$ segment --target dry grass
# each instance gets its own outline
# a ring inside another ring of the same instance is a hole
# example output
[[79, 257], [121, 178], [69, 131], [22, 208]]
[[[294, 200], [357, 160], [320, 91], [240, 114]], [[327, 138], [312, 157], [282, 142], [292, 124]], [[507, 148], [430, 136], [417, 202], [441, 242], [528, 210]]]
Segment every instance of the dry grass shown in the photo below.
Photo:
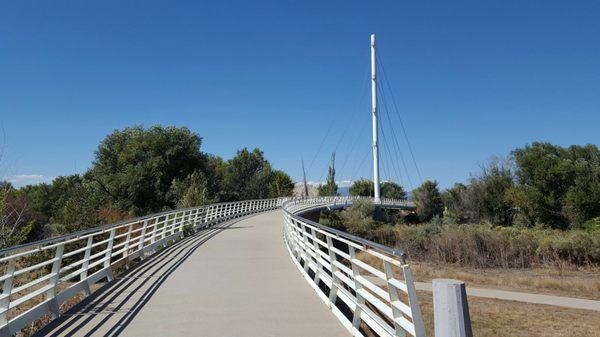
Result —
[[[493, 299], [472, 297], [468, 298], [474, 336], [485, 337], [600, 337], [600, 313], [592, 311]], [[434, 265], [422, 263], [411, 263], [412, 270], [419, 281], [429, 281], [433, 278], [454, 278], [464, 280], [470, 285], [491, 288], [502, 288], [523, 291], [558, 294], [599, 299], [599, 271], [591, 269], [585, 270], [529, 269], [520, 270], [510, 269], [479, 269]], [[419, 291], [418, 296], [425, 322], [428, 336], [434, 336], [433, 322], [432, 292]], [[357, 258], [375, 267], [381, 268], [380, 260], [368, 254], [360, 253]]]
[[417, 262], [411, 262], [411, 267], [417, 281], [428, 282], [435, 278], [450, 278], [465, 281], [468, 286], [519, 291], [600, 300], [600, 268], [584, 268], [567, 270], [554, 268], [512, 269], [495, 268], [491, 269], [482, 269]]
[[[600, 316], [598, 312], [516, 302], [469, 297], [469, 307], [472, 323], [473, 335], [480, 337], [596, 337], [600, 337]], [[419, 292], [419, 298], [426, 326], [427, 336], [434, 336], [432, 306], [432, 295], [428, 292]]]

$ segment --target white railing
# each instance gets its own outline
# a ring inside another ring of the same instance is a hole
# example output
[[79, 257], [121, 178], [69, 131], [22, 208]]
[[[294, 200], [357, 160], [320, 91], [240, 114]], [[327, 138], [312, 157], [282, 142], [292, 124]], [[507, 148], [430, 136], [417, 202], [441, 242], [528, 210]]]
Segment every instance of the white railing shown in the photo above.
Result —
[[104, 279], [113, 280], [116, 269], [128, 265], [133, 259], [142, 259], [168, 244], [184, 237], [184, 231], [196, 231], [226, 220], [245, 215], [269, 210], [279, 207], [285, 199], [280, 198], [215, 204], [154, 214], [59, 237], [7, 249], [0, 250], [0, 268], [5, 269], [0, 279], [2, 290], [0, 297], [0, 336], [9, 336], [48, 313], [55, 317], [60, 315], [60, 305], [83, 291], [86, 296], [90, 294], [92, 285]]
[[[285, 203], [287, 212], [296, 213], [310, 209], [324, 207], [330, 207], [334, 208], [340, 206], [348, 206], [357, 200], [367, 200], [372, 202], [373, 198], [369, 197], [355, 196], [325, 196], [321, 197], [299, 198], [288, 198]], [[416, 207], [414, 202], [400, 199], [382, 198], [381, 197], [379, 205], [385, 207], [389, 207], [409, 209], [413, 209]]]
[[[355, 336], [365, 336], [364, 331], [369, 330], [379, 336], [403, 336], [410, 335], [416, 337], [425, 336], [425, 331], [411, 271], [402, 252], [319, 224], [300, 217], [298, 213], [317, 207], [332, 206], [355, 201], [357, 197], [322, 197], [324, 198], [294, 199], [283, 204], [285, 221], [284, 226], [284, 238], [292, 259], [319, 296], [350, 332]], [[414, 207], [408, 202], [397, 200], [382, 200], [382, 205]]]

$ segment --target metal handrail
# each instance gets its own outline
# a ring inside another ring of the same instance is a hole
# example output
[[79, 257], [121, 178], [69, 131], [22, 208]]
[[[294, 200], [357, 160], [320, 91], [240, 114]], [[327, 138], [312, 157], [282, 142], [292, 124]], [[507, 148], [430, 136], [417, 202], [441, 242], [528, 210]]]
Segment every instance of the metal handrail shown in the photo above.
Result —
[[[54, 237], [40, 240], [15, 246], [0, 249], [0, 255], [4, 255], [8, 253], [28, 247], [37, 246], [53, 243], [84, 235], [97, 231], [110, 229], [117, 226], [134, 222], [138, 222], [146, 219], [169, 214], [175, 211], [187, 211], [198, 208], [198, 206], [194, 207], [191, 207], [165, 211], [123, 220], [110, 224], [105, 224], [98, 226], [81, 230], [75, 232]], [[234, 201], [232, 202], [224, 202], [211, 204], [211, 206], [218, 205], [225, 205], [239, 203]], [[252, 199], [243, 201], [246, 202], [264, 200], [266, 199]], [[289, 198], [279, 198], [279, 200], [286, 200]], [[207, 206], [199, 206], [203, 208]]]
[[[279, 198], [220, 203], [157, 213], [81, 231], [58, 237], [0, 250], [0, 267], [6, 268], [0, 276], [2, 288], [0, 296], [0, 336], [13, 335], [28, 324], [49, 313], [55, 318], [60, 315], [60, 305], [83, 291], [86, 296], [90, 294], [92, 285], [104, 279], [111, 281], [114, 277], [114, 268], [120, 265], [128, 266], [132, 260], [143, 259], [169, 244], [183, 238], [187, 226], [196, 231], [230, 219], [254, 213], [268, 211], [281, 206], [286, 198]], [[27, 309], [15, 317], [12, 315], [17, 308]]]
[[[369, 328], [374, 335], [390, 337], [402, 336], [425, 337], [425, 330], [411, 270], [405, 260], [405, 254], [401, 251], [372, 242], [303, 218], [299, 214], [309, 210], [337, 205], [341, 202], [348, 204], [359, 199], [374, 200], [369, 198], [349, 197], [322, 197], [320, 198], [290, 200], [282, 205], [284, 212], [284, 239], [292, 259], [307, 281], [332, 312], [350, 332], [354, 336], [363, 336], [361, 330]], [[407, 205], [406, 201], [394, 200], [381, 200], [381, 207]], [[351, 311], [352, 319], [348, 319], [344, 312]]]
[[[157, 213], [84, 230], [57, 237], [0, 250], [0, 268], [5, 268], [0, 277], [2, 289], [0, 296], [0, 336], [15, 334], [25, 326], [49, 313], [55, 318], [60, 316], [60, 305], [83, 291], [86, 297], [91, 293], [91, 286], [104, 279], [113, 280], [115, 267], [122, 265], [128, 266], [134, 259], [143, 259], [169, 244], [183, 238], [186, 225], [196, 231], [233, 218], [283, 207], [285, 220], [284, 229], [286, 245], [297, 264], [304, 263], [306, 278], [310, 269], [322, 280], [327, 280], [327, 273], [323, 273], [323, 268], [330, 268], [331, 276], [328, 285], [336, 284], [333, 295], [354, 306], [352, 310], [359, 321], [363, 320], [370, 326], [385, 326], [369, 308], [360, 308], [360, 300], [364, 296], [367, 303], [380, 303], [356, 287], [363, 282], [372, 287], [365, 278], [357, 277], [336, 259], [337, 254], [348, 256], [352, 268], [371, 268], [359, 260], [359, 256], [351, 257], [351, 253], [359, 251], [380, 258], [386, 266], [403, 268], [405, 283], [391, 276], [387, 281], [389, 289], [408, 290], [410, 301], [409, 311], [399, 303], [391, 306], [393, 312], [403, 309], [411, 315], [410, 321], [403, 320], [398, 315], [392, 316], [414, 336], [421, 337], [419, 324], [420, 312], [413, 292], [414, 288], [411, 275], [401, 250], [390, 248], [302, 218], [301, 213], [314, 208], [348, 205], [359, 199], [370, 199], [362, 197], [318, 197], [314, 198], [291, 198], [263, 199], [220, 203]], [[402, 200], [382, 199], [381, 206], [413, 208], [409, 202]], [[329, 263], [321, 264], [325, 250], [316, 247], [325, 243], [318, 238], [326, 238], [330, 245], [326, 250], [330, 255]], [[17, 308], [23, 309], [22, 305], [27, 305], [27, 310], [14, 317], [13, 312]], [[332, 245], [346, 244], [346, 252]], [[314, 277], [312, 286], [317, 290], [319, 284]], [[306, 240], [303, 247], [298, 240], [299, 236]], [[308, 241], [315, 245], [312, 250], [307, 245]], [[298, 225], [304, 229], [303, 234], [298, 231]], [[348, 280], [354, 284], [353, 288], [347, 284]], [[382, 331], [391, 331], [389, 326]], [[328, 303], [335, 306], [335, 301]]]
[[[333, 205], [339, 205], [340, 201], [346, 204], [350, 204], [354, 201], [359, 200], [367, 200], [372, 201], [373, 199], [369, 197], [354, 196], [346, 197], [338, 197], [326, 197], [302, 199], [291, 199], [286, 201], [282, 204], [282, 208], [289, 216], [301, 221], [308, 223], [315, 227], [339, 236], [380, 250], [387, 253], [398, 257], [404, 260], [407, 256], [403, 250], [386, 246], [348, 233], [334, 228], [329, 227], [313, 221], [303, 218], [298, 214], [317, 208], [327, 207]], [[389, 206], [402, 206], [413, 207], [412, 203], [406, 200], [382, 198], [380, 205], [384, 207]], [[318, 199], [318, 204], [308, 203], [313, 206], [299, 211], [291, 209], [290, 205], [308, 201], [313, 202]]]

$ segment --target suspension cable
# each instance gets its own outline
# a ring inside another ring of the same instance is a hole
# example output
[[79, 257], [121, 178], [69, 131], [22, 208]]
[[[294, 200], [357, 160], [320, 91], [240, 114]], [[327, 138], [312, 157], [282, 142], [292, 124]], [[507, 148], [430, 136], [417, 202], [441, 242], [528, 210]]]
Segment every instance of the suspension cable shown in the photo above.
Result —
[[[402, 166], [404, 169], [410, 188], [415, 188], [411, 178], [408, 168], [404, 159], [398, 139], [390, 116], [387, 101], [385, 98], [386, 96], [385, 91], [381, 87], [381, 95], [383, 104], [382, 104], [389, 124], [392, 132], [393, 143], [395, 150], [399, 155]], [[396, 157], [396, 162], [398, 162], [398, 157]], [[400, 167], [400, 164], [397, 165]]]
[[400, 122], [401, 128], [408, 146], [411, 157], [421, 183], [423, 182], [422, 176], [416, 161], [413, 150], [402, 119], [397, 105], [395, 100], [395, 96], [394, 94], [386, 73], [384, 64], [380, 56], [379, 52], [377, 56], [382, 70], [384, 80], [386, 83], [392, 97], [392, 103], [397, 116]]

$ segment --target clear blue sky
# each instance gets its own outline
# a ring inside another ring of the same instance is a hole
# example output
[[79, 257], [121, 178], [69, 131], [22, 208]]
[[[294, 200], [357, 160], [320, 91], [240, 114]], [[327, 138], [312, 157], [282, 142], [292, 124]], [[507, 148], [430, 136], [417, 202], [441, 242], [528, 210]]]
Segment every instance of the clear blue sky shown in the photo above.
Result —
[[[465, 179], [492, 155], [508, 155], [513, 148], [541, 139], [562, 145], [600, 143], [600, 1], [280, 1], [3, 1], [0, 5], [0, 124], [4, 131], [0, 175], [21, 184], [86, 170], [92, 161], [97, 143], [112, 130], [138, 124], [187, 126], [204, 138], [201, 150], [229, 158], [241, 147], [260, 147], [274, 166], [290, 173], [294, 179], [301, 180], [301, 156], [310, 168], [308, 180], [324, 179], [328, 157], [338, 142], [338, 176], [339, 180], [371, 175], [369, 164], [360, 165], [370, 148], [370, 115], [366, 82], [369, 63], [369, 33], [376, 33], [380, 51], [423, 178], [437, 179], [444, 188]], [[408, 167], [413, 183], [418, 179], [414, 167]], [[350, 152], [354, 140], [358, 145]]]

